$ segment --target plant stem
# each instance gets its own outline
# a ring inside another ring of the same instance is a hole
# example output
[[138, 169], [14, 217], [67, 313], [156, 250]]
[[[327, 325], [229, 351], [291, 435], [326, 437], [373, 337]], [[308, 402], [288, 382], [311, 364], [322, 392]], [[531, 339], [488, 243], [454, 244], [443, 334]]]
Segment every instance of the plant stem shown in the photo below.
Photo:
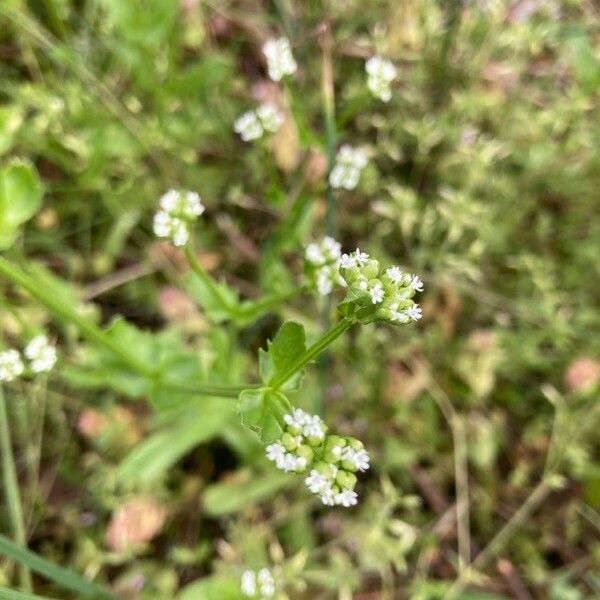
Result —
[[185, 255], [191, 267], [194, 272], [210, 290], [211, 293], [214, 297], [221, 305], [224, 310], [230, 314], [235, 314], [235, 307], [231, 306], [227, 298], [225, 298], [221, 290], [212, 276], [208, 274], [202, 265], [201, 265], [191, 244], [187, 244], [185, 247]]
[[346, 317], [339, 321], [339, 323], [328, 330], [318, 341], [305, 351], [289, 369], [271, 381], [270, 386], [273, 390], [277, 390], [291, 378], [296, 373], [328, 347], [332, 342], [353, 325], [354, 321]]
[[[0, 384], [0, 447], [2, 454], [2, 461], [3, 483], [8, 511], [15, 540], [22, 547], [26, 547], [26, 537], [22, 507], [11, 442], [5, 398], [2, 386]], [[20, 565], [20, 577], [23, 588], [28, 592], [32, 590], [31, 574], [26, 566]]]
[[25, 272], [17, 268], [4, 258], [0, 257], [0, 274], [13, 283], [20, 286], [48, 309], [52, 313], [58, 317], [77, 326], [83, 336], [92, 342], [104, 347], [131, 369], [153, 382], [159, 383], [171, 389], [212, 396], [235, 398], [241, 390], [251, 387], [247, 385], [225, 386], [197, 383], [183, 384], [177, 381], [170, 381], [161, 377], [159, 373], [138, 359], [101, 329], [81, 316], [72, 308], [49, 290], [44, 289], [41, 285]]

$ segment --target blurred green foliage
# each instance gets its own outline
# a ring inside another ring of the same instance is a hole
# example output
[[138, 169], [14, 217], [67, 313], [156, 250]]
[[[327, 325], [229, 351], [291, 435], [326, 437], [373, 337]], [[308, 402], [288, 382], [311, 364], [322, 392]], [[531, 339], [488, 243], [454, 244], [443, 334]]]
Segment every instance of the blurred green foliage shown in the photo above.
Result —
[[[287, 574], [290, 598], [443, 598], [459, 570], [455, 503], [467, 492], [471, 554], [474, 558], [535, 491], [547, 469], [562, 476], [475, 577], [463, 600], [536, 596], [566, 600], [599, 595], [600, 469], [598, 465], [599, 313], [600, 50], [597, 7], [591, 2], [387, 0], [365, 1], [151, 0], [4, 0], [0, 14], [0, 248], [60, 300], [107, 329], [113, 341], [174, 378], [220, 384], [257, 379], [257, 354], [285, 317], [300, 322], [312, 342], [330, 317], [327, 304], [304, 296], [264, 307], [251, 302], [263, 294], [283, 294], [302, 282], [299, 258], [306, 243], [327, 233], [324, 118], [321, 79], [329, 23], [338, 142], [364, 146], [371, 159], [356, 190], [335, 196], [337, 237], [345, 249], [360, 248], [421, 275], [426, 282], [423, 322], [407, 329], [354, 328], [306, 378], [296, 401], [309, 410], [321, 410], [336, 431], [361, 438], [372, 455], [373, 469], [360, 485], [361, 504], [353, 511], [323, 510], [293, 481], [270, 468], [258, 437], [242, 426], [231, 402], [153, 386], [102, 350], [81, 341], [74, 326], [54, 320], [36, 302], [0, 280], [0, 344], [10, 345], [45, 325], [59, 341], [63, 364], [46, 386], [21, 381], [7, 388], [31, 551], [107, 582], [122, 598], [238, 599], [240, 570], [279, 563]], [[208, 304], [206, 286], [187, 271], [181, 255], [152, 238], [151, 221], [158, 197], [169, 187], [197, 190], [207, 207], [196, 236], [203, 265], [216, 275], [237, 312], [224, 315]], [[123, 502], [141, 495], [152, 497], [167, 513], [156, 535], [140, 544], [111, 547], [106, 534]], [[270, 98], [286, 109], [287, 125], [269, 142], [246, 146], [233, 134], [232, 123], [245, 109]], [[300, 72], [281, 89], [267, 80], [260, 47], [265, 38], [286, 33], [291, 39]], [[392, 58], [399, 70], [392, 101], [385, 105], [367, 94], [363, 60], [376, 52]], [[457, 451], [463, 449], [468, 472], [468, 491], [457, 485]], [[35, 590], [59, 598], [71, 596], [39, 579]], [[1, 562], [0, 586], [13, 581], [10, 563]]]

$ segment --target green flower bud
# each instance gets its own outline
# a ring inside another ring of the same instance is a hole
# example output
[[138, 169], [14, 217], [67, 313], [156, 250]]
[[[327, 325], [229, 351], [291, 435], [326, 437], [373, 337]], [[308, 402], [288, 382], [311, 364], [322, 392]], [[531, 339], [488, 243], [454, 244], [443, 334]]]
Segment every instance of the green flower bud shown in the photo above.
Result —
[[313, 468], [324, 475], [324, 476], [330, 480], [334, 478], [336, 474], [336, 470], [329, 464], [322, 461], [315, 464]]
[[314, 457], [314, 452], [312, 448], [304, 444], [301, 444], [296, 451], [297, 456], [305, 458], [307, 462], [307, 466], [310, 466], [312, 464]]
[[346, 268], [340, 268], [340, 274], [349, 286], [361, 275], [361, 269], [357, 266]]
[[288, 432], [285, 432], [281, 438], [281, 442], [284, 447], [289, 451], [295, 450], [298, 447], [299, 443], [295, 436]]
[[364, 448], [364, 444], [359, 440], [355, 438], [351, 437], [350, 436], [347, 440], [348, 444], [352, 449], [356, 451], [365, 449]]
[[344, 470], [340, 470], [336, 477], [336, 483], [343, 489], [348, 489], [353, 490], [357, 482], [357, 478], [355, 474]]
[[380, 270], [380, 265], [378, 261], [374, 259], [369, 259], [365, 265], [362, 270], [362, 275], [368, 279], [373, 279], [378, 277]]

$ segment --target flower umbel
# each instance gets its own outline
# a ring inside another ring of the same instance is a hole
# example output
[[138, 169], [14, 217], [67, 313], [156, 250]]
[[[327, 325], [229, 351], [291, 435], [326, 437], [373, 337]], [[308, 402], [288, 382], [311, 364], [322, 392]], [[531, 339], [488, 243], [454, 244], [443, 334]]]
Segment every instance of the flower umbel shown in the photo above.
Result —
[[[339, 271], [348, 288], [347, 296], [341, 306], [347, 316], [356, 315], [361, 308], [362, 319], [367, 322], [376, 321], [386, 321], [396, 324], [402, 324], [419, 320], [422, 316], [422, 309], [412, 299], [416, 293], [424, 291], [424, 285], [420, 277], [416, 275], [405, 273], [397, 266], [390, 267], [382, 271], [379, 262], [357, 248], [354, 252], [342, 255], [339, 264]], [[372, 310], [366, 310], [370, 306]]]
[[348, 145], [343, 145], [338, 152], [334, 166], [329, 175], [329, 183], [334, 188], [343, 188], [349, 190], [355, 189], [359, 181], [362, 169], [366, 166], [368, 159], [364, 151], [359, 148], [354, 148]]
[[327, 434], [327, 428], [319, 416], [311, 415], [300, 409], [296, 409], [282, 417], [286, 427], [281, 439], [267, 446], [266, 455], [278, 468], [287, 472], [309, 473], [305, 480], [306, 487], [321, 499], [323, 504], [331, 506], [337, 505], [348, 507], [357, 504], [358, 498], [354, 490], [357, 480], [355, 473], [366, 471], [369, 467], [369, 456], [362, 443], [357, 439]]
[[262, 50], [267, 60], [267, 64], [269, 76], [272, 80], [278, 82], [286, 75], [291, 75], [297, 70], [297, 65], [292, 54], [289, 40], [285, 36], [280, 38], [268, 40], [263, 46]]
[[154, 222], [153, 226], [154, 232], [158, 237], [170, 239], [175, 246], [182, 246], [186, 245], [189, 239], [189, 228], [192, 222], [204, 212], [205, 208], [198, 194], [190, 191], [182, 192], [174, 190], [170, 190], [160, 198], [159, 209], [154, 217]]
[[252, 570], [246, 570], [242, 573], [240, 585], [242, 594], [249, 597], [270, 598], [275, 595], [276, 587], [276, 582], [275, 578], [270, 570], [265, 567], [256, 572]]
[[13, 348], [0, 353], [0, 381], [11, 382], [22, 374], [24, 370], [24, 366], [19, 352]]
[[275, 133], [284, 122], [284, 116], [274, 104], [264, 103], [255, 110], [243, 113], [234, 123], [234, 131], [239, 134], [243, 141], [250, 141], [261, 138], [265, 132]]
[[370, 91], [378, 98], [384, 102], [389, 102], [392, 96], [391, 83], [397, 76], [397, 69], [391, 61], [379, 56], [373, 56], [366, 61], [365, 68], [368, 76], [367, 85]]
[[31, 361], [31, 370], [35, 373], [41, 373], [51, 371], [57, 360], [57, 355], [56, 348], [51, 344], [45, 335], [38, 335], [29, 342], [24, 351], [25, 356]]

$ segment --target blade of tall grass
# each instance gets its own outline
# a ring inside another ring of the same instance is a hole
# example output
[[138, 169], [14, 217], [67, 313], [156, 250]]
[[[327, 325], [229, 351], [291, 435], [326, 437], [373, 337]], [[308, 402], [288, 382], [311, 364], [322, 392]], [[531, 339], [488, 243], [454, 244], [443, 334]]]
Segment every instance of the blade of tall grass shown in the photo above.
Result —
[[4, 587], [0, 587], [0, 600], [56, 600], [49, 597], [32, 594], [28, 593], [20, 592]]
[[[36, 554], [20, 546], [5, 536], [0, 535], [0, 554], [17, 563], [25, 566], [62, 587], [77, 593], [80, 597], [104, 600], [117, 600], [116, 596], [96, 584], [85, 579], [77, 573], [63, 568], [50, 562]], [[11, 600], [17, 597], [13, 592], [13, 596], [5, 596]]]

